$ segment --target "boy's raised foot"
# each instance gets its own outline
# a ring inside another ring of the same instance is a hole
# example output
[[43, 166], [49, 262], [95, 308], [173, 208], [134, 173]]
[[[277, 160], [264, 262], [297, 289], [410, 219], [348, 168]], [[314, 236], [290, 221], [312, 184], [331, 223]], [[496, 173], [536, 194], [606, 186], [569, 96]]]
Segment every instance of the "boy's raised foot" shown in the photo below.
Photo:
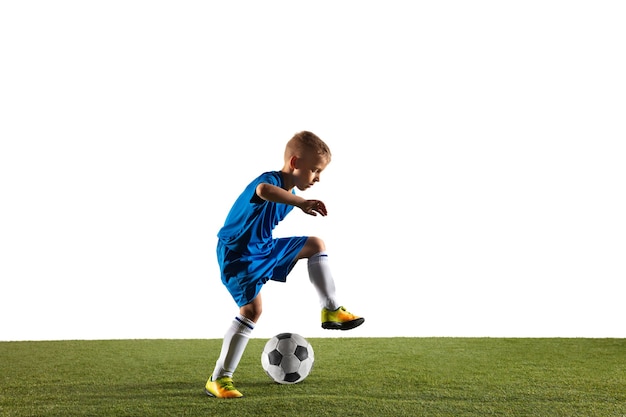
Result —
[[340, 307], [334, 311], [323, 308], [322, 311], [322, 328], [326, 329], [343, 330], [349, 330], [357, 327], [364, 323], [364, 318], [352, 314], [343, 307]]
[[205, 393], [211, 397], [220, 398], [238, 398], [243, 397], [243, 394], [235, 388], [231, 377], [221, 377], [213, 381], [211, 376], [208, 380], [205, 386]]

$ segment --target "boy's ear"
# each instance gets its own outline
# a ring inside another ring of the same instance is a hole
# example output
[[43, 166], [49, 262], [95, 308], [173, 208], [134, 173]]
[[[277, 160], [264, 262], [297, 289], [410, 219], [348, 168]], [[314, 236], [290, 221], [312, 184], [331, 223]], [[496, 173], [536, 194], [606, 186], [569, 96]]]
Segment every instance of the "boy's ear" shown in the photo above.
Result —
[[290, 168], [293, 169], [297, 169], [298, 160], [297, 156], [292, 156], [290, 160]]

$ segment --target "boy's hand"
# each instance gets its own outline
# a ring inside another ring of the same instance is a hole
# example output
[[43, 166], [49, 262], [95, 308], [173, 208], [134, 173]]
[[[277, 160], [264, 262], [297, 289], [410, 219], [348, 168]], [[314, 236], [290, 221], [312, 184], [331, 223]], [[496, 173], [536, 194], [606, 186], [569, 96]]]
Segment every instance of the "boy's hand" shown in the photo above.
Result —
[[306, 200], [298, 206], [303, 212], [310, 215], [315, 216], [319, 213], [320, 215], [325, 216], [327, 215], [327, 210], [324, 203], [319, 200]]

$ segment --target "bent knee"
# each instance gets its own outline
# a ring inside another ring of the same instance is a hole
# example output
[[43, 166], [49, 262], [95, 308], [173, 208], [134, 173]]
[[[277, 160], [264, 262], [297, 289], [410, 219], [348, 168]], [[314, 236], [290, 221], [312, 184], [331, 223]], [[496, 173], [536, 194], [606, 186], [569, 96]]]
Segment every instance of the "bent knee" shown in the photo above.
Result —
[[313, 236], [309, 236], [300, 254], [299, 258], [308, 258], [318, 253], [326, 250], [324, 241], [320, 238]]
[[320, 238], [316, 237], [309, 237], [307, 241], [307, 243], [311, 242], [311, 248], [315, 251], [311, 254], [315, 254], [326, 250], [324, 241]]

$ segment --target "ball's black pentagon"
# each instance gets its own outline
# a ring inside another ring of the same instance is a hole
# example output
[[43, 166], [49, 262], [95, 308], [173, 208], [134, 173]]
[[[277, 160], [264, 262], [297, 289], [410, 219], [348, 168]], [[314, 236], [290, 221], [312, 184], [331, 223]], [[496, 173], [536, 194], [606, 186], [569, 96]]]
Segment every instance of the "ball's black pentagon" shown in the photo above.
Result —
[[308, 351], [307, 347], [304, 346], [298, 345], [294, 353], [295, 356], [301, 361], [303, 361], [307, 359], [308, 357]]
[[287, 339], [292, 337], [292, 334], [290, 333], [282, 333], [275, 336], [278, 340]]
[[292, 383], [299, 380], [300, 378], [300, 374], [297, 372], [292, 372], [294, 373], [289, 373], [285, 375], [284, 381], [288, 382], [292, 382]]
[[269, 364], [278, 366], [282, 360], [283, 356], [278, 350], [274, 350], [268, 354]]

